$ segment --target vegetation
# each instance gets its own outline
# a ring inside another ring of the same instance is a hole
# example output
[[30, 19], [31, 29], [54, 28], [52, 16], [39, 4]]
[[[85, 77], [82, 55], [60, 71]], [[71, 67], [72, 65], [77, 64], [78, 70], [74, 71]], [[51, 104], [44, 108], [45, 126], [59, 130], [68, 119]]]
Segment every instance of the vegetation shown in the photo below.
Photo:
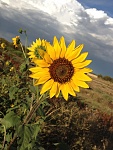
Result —
[[109, 76], [103, 76], [100, 74], [99, 73], [98, 77], [103, 79], [107, 81], [113, 82], [113, 78]]
[[0, 38], [0, 42], [6, 44], [6, 48], [0, 48], [0, 92], [0, 124], [1, 122], [0, 131], [0, 143], [1, 141], [0, 149], [5, 150], [57, 150], [113, 150], [113, 141], [112, 143], [113, 135], [113, 83], [108, 81], [112, 80], [109, 77], [105, 78], [106, 77], [96, 78], [92, 77], [93, 81], [89, 83], [90, 87], [89, 89], [81, 89], [81, 92], [77, 94], [77, 97], [70, 96], [68, 101], [65, 101], [62, 97], [58, 98], [54, 97], [50, 99], [47, 95], [41, 97], [47, 100], [38, 101], [38, 104], [36, 100], [37, 99], [39, 100], [39, 90], [37, 86], [35, 87], [33, 86], [32, 81], [29, 76], [28, 66], [33, 64], [29, 62], [29, 60], [24, 58], [23, 52], [21, 51], [21, 47], [14, 48], [13, 44], [9, 42], [2, 38]]

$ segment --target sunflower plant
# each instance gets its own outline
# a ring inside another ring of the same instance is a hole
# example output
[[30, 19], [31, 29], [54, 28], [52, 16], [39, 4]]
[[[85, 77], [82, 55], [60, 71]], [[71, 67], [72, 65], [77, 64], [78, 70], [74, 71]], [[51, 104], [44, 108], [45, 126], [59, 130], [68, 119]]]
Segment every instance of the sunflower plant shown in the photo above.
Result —
[[[92, 69], [85, 67], [91, 63], [91, 60], [86, 60], [88, 52], [81, 53], [84, 46], [83, 44], [76, 46], [75, 40], [72, 40], [70, 44], [66, 48], [65, 39], [62, 35], [59, 41], [55, 35], [52, 44], [44, 39], [38, 39], [34, 42], [28, 47], [23, 47], [19, 36], [14, 37], [16, 38], [12, 38], [14, 47], [16, 47], [20, 44], [21, 49], [23, 53], [22, 63], [20, 63], [18, 68], [12, 65], [8, 72], [7, 70], [7, 76], [3, 72], [3, 76], [1, 81], [2, 85], [2, 93], [1, 97], [4, 104], [2, 107], [1, 118], [0, 123], [1, 121], [1, 128], [0, 126], [2, 143], [0, 147], [2, 149], [11, 150], [15, 149], [22, 150], [29, 150], [35, 149], [35, 143], [37, 139], [39, 133], [43, 127], [46, 118], [47, 118], [46, 114], [47, 108], [50, 104], [48, 100], [54, 97], [58, 98], [59, 97], [67, 101], [70, 95], [76, 98], [78, 92], [80, 92], [80, 88], [89, 88], [87, 81], [91, 81], [91, 79], [88, 75], [89, 72], [92, 72]], [[37, 149], [41, 149], [40, 141], [37, 146], [36, 145]], [[27, 35], [25, 31], [21, 30], [20, 34], [24, 33], [27, 37]]]

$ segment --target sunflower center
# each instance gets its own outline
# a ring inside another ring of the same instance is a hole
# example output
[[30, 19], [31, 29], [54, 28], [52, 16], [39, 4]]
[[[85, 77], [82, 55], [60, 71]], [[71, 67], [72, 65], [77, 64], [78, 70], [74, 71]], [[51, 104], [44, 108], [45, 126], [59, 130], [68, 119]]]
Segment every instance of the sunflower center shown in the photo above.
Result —
[[50, 65], [49, 70], [51, 78], [56, 82], [63, 83], [70, 81], [71, 77], [72, 77], [74, 72], [74, 68], [71, 62], [64, 58], [60, 58], [55, 60], [54, 60], [52, 64]]

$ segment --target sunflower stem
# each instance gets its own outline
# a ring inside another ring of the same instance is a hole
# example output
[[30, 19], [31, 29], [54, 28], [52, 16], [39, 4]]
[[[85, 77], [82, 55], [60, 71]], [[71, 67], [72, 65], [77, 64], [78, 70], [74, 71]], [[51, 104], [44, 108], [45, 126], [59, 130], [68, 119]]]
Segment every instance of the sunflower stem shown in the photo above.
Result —
[[3, 150], [5, 145], [6, 137], [6, 129], [4, 125], [3, 124], [4, 132], [4, 137], [2, 149]]
[[25, 54], [21, 41], [20, 43], [21, 47], [24, 57], [26, 58], [26, 54]]
[[25, 55], [27, 51], [27, 49], [28, 37], [26, 31], [24, 31], [26, 37], [25, 44]]

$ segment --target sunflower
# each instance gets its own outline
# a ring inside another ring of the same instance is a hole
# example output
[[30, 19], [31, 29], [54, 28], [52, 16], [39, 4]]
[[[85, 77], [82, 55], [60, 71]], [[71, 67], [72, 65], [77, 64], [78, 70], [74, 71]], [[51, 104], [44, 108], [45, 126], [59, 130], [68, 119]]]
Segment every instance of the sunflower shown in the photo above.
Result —
[[6, 49], [6, 44], [4, 43], [2, 43], [1, 46], [2, 49]]
[[34, 59], [39, 58], [40, 53], [39, 55], [40, 48], [41, 49], [45, 50], [45, 44], [46, 40], [43, 39], [42, 41], [40, 38], [35, 40], [37, 41], [32, 43], [34, 44], [32, 44], [30, 48], [29, 46], [28, 49], [30, 52], [28, 54], [30, 59], [31, 58], [32, 60], [36, 60]]
[[18, 36], [14, 37], [16, 38], [12, 38], [13, 44], [15, 47], [16, 48], [17, 48], [19, 43], [20, 43], [20, 37]]
[[[53, 44], [52, 46], [49, 42], [45, 42], [45, 45], [46, 51], [40, 50], [41, 59], [35, 59], [34, 64], [35, 62], [36, 66], [32, 68], [28, 69], [33, 73], [30, 76], [30, 77], [35, 79], [35, 81], [34, 85], [42, 85], [42, 87], [40, 93], [41, 94], [45, 93], [45, 92], [49, 91], [50, 98], [54, 97], [52, 96], [58, 97], [61, 92], [65, 100], [68, 100], [68, 95], [76, 96], [76, 92], [78, 92], [80, 91], [80, 87], [87, 88], [89, 88], [88, 84], [84, 81], [89, 81], [93, 80], [86, 74], [93, 71], [89, 68], [84, 68], [91, 63], [91, 60], [85, 60], [88, 54], [88, 52], [83, 52], [85, 53], [80, 54], [84, 46], [83, 44], [79, 45], [80, 46], [75, 47], [75, 40], [71, 40], [73, 41], [68, 45], [67, 49], [66, 46], [64, 37], [61, 37], [59, 43], [55, 35], [55, 37], [53, 39]], [[32, 47], [32, 51], [33, 51], [35, 47], [33, 44]]]

